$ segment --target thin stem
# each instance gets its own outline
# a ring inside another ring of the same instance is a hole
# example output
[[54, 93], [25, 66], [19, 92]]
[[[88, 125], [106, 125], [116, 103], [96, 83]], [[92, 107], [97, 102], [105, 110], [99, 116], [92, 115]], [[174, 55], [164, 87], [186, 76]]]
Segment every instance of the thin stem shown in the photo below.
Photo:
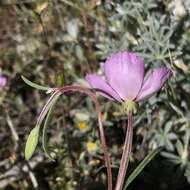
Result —
[[101, 142], [104, 155], [105, 167], [106, 165], [107, 171], [107, 176], [108, 186], [108, 190], [112, 190], [112, 177], [111, 166], [111, 162], [109, 156], [108, 149], [105, 138], [104, 130], [102, 122], [102, 115], [100, 111], [100, 105], [95, 95], [87, 88], [86, 88], [79, 86], [66, 86], [62, 88], [59, 88], [55, 89], [59, 91], [60, 92], [64, 92], [62, 93], [69, 91], [79, 91], [84, 93], [88, 95], [93, 101], [95, 105], [96, 112], [98, 117], [99, 128], [100, 140]]
[[44, 106], [42, 110], [43, 111], [41, 111], [36, 124], [37, 127], [40, 127], [41, 123], [42, 125], [43, 120], [51, 106], [52, 106], [53, 102], [57, 100], [56, 99], [62, 94], [60, 92], [56, 91], [55, 91], [48, 100], [46, 104]]
[[133, 128], [132, 123], [132, 115], [130, 112], [128, 115], [128, 125], [126, 134], [125, 141], [123, 149], [122, 158], [121, 158], [119, 170], [116, 184], [115, 190], [122, 190], [127, 169], [128, 167], [129, 159], [132, 147]]
[[100, 139], [102, 146], [104, 154], [105, 165], [107, 169], [107, 173], [108, 185], [108, 190], [112, 190], [113, 186], [112, 188], [112, 178], [111, 163], [109, 156], [108, 149], [105, 138], [104, 131], [102, 123], [102, 115], [100, 111], [99, 110], [98, 115], [99, 128], [100, 134]]
[[39, 118], [37, 122], [37, 126], [40, 126], [51, 105], [52, 105], [52, 101], [56, 98], [54, 97], [58, 97], [62, 94], [66, 92], [74, 91], [74, 92], [78, 91], [86, 94], [91, 98], [95, 105], [96, 112], [98, 117], [100, 141], [101, 141], [104, 157], [105, 164], [107, 171], [108, 190], [112, 190], [112, 176], [111, 167], [111, 163], [106, 142], [103, 125], [102, 122], [102, 115], [100, 109], [100, 105], [96, 97], [92, 91], [91, 93], [91, 90], [87, 88], [79, 86], [74, 86], [74, 85], [72, 86], [65, 86], [61, 88], [52, 88], [51, 91], [53, 93], [44, 107], [41, 112]]

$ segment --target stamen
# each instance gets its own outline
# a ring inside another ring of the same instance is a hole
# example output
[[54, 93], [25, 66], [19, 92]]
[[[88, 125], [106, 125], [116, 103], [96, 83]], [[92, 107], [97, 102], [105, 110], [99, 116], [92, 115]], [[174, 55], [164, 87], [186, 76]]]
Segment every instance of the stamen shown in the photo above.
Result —
[[126, 100], [122, 103], [121, 108], [122, 112], [125, 114], [133, 113], [134, 115], [137, 111], [138, 107], [138, 103], [132, 100]]

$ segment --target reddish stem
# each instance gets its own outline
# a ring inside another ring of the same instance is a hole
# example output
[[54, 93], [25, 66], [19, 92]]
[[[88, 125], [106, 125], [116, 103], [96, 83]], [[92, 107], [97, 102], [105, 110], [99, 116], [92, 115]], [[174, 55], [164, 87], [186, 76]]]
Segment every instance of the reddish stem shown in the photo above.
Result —
[[51, 91], [52, 92], [54, 93], [52, 95], [42, 110], [42, 112], [41, 112], [37, 122], [37, 125], [40, 126], [43, 120], [43, 119], [48, 111], [49, 107], [51, 106], [52, 102], [56, 96], [58, 96], [57, 97], [63, 93], [71, 91], [78, 91], [87, 94], [93, 101], [95, 105], [96, 112], [98, 116], [99, 129], [100, 139], [102, 145], [104, 156], [105, 165], [107, 169], [107, 176], [108, 186], [108, 190], [112, 190], [112, 177], [111, 166], [111, 162], [109, 156], [108, 149], [105, 138], [104, 130], [102, 122], [102, 115], [100, 109], [100, 105], [96, 97], [92, 91], [91, 93], [91, 90], [87, 88], [79, 86], [65, 86], [61, 88], [52, 88]]
[[125, 141], [123, 149], [122, 158], [121, 158], [119, 170], [116, 184], [115, 190], [122, 190], [126, 173], [128, 167], [129, 159], [131, 151], [132, 145], [133, 130], [132, 123], [132, 115], [130, 112], [128, 115], [128, 125], [126, 134]]
[[54, 102], [56, 98], [61, 95], [61, 93], [57, 91], [53, 92], [53, 93], [48, 100], [42, 109], [42, 111], [41, 111], [36, 124], [36, 127], [40, 127], [43, 121], [43, 120], [45, 117], [51, 106], [53, 102], [53, 100]]

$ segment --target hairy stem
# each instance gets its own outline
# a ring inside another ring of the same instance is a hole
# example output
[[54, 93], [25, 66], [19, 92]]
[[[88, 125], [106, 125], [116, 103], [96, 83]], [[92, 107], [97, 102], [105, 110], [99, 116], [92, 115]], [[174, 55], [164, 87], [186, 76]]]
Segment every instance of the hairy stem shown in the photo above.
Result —
[[129, 159], [131, 151], [132, 145], [133, 130], [132, 121], [132, 115], [130, 112], [128, 115], [128, 124], [125, 140], [123, 149], [122, 158], [121, 158], [119, 170], [116, 184], [115, 190], [122, 190], [127, 169], [128, 167]]

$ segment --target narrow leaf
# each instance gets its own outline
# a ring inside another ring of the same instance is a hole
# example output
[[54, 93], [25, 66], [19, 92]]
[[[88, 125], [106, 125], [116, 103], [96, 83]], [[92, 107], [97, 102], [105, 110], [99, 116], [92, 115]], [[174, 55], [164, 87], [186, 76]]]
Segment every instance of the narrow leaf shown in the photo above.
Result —
[[37, 83], [32, 82], [23, 76], [21, 76], [22, 80], [28, 85], [39, 90], [42, 90], [47, 91], [51, 88], [49, 87], [47, 87], [36, 84]]
[[158, 148], [149, 153], [145, 158], [137, 167], [130, 175], [127, 180], [125, 185], [124, 190], [128, 189], [127, 188], [136, 177], [140, 174], [147, 164], [149, 164], [150, 161], [160, 152], [162, 148], [160, 148], [162, 147]]
[[51, 157], [51, 156], [48, 149], [47, 138], [47, 131], [48, 125], [51, 119], [54, 105], [53, 104], [49, 110], [44, 123], [42, 135], [42, 143], [43, 149], [45, 153], [46, 156], [53, 161], [55, 160]]
[[43, 149], [45, 153], [46, 156], [53, 161], [55, 160], [51, 157], [51, 156], [48, 149], [47, 138], [47, 131], [48, 125], [51, 119], [53, 110], [54, 108], [54, 106], [56, 103], [61, 94], [62, 93], [59, 93], [55, 95], [51, 101], [49, 106], [51, 106], [47, 109], [49, 109], [44, 123], [42, 134], [42, 143]]
[[39, 133], [39, 127], [34, 127], [36, 128], [33, 128], [28, 137], [25, 147], [25, 159], [28, 160], [31, 158], [35, 150], [38, 143]]

